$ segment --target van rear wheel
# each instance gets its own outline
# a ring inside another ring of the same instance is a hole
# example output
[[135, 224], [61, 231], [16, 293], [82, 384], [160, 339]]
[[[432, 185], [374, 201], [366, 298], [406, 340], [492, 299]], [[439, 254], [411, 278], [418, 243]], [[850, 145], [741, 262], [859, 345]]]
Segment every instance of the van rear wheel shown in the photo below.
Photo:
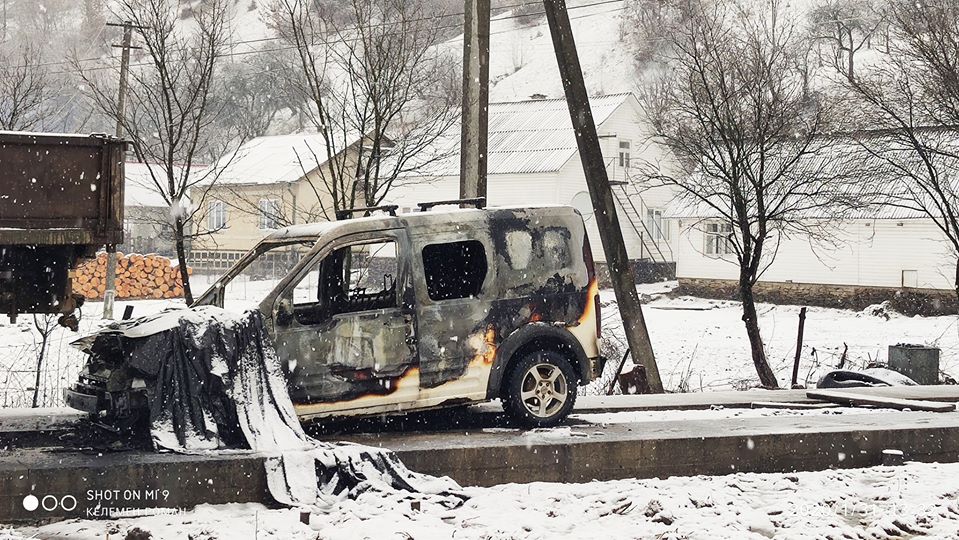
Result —
[[576, 397], [577, 378], [571, 364], [565, 356], [555, 351], [536, 351], [521, 358], [510, 372], [506, 381], [505, 410], [515, 420], [528, 427], [552, 427], [562, 422], [572, 410]]

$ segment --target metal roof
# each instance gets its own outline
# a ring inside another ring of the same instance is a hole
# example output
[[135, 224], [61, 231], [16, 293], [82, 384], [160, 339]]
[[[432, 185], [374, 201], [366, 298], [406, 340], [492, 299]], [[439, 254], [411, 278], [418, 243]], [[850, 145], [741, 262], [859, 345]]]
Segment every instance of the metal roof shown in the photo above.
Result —
[[[125, 170], [124, 203], [125, 207], [135, 207], [158, 208], [168, 207], [167, 199], [154, 180], [154, 174], [162, 186], [165, 181], [164, 172], [161, 165], [135, 162], [125, 162]], [[206, 165], [198, 165], [191, 168], [191, 178], [202, 178]], [[183, 174], [183, 167], [176, 167], [174, 174], [178, 176]]]
[[[924, 165], [914, 151], [890, 134], [825, 138], [816, 142], [818, 149], [802, 158], [796, 174], [809, 174], [814, 171], [817, 178], [797, 194], [791, 195], [794, 212], [791, 216], [811, 219], [915, 219], [929, 217], [917, 208], [915, 201], [926, 195], [917, 192], [909, 177], [909, 170], [915, 170], [917, 176], [922, 177]], [[952, 192], [959, 194], [959, 164], [952, 161], [951, 154], [959, 143], [955, 133], [929, 133], [938, 140], [926, 142], [935, 147], [951, 149], [931, 158], [941, 162], [936, 164], [940, 172], [953, 183]], [[667, 209], [665, 217], [678, 218], [706, 219], [718, 216], [718, 212], [709, 205], [687, 193], [675, 200]], [[840, 201], [834, 205], [816, 204], [815, 197]], [[725, 209], [729, 204], [717, 195], [715, 203]], [[785, 188], [796, 183], [786, 179]], [[702, 170], [692, 175], [703, 175]]]
[[[536, 99], [523, 101], [491, 103], [489, 109], [488, 174], [535, 173], [558, 171], [577, 153], [578, 149], [566, 99]], [[413, 174], [437, 176], [458, 176], [460, 171], [459, 139], [459, 125], [452, 127], [446, 141], [438, 146], [443, 147], [444, 158]], [[590, 98], [590, 103], [595, 123], [599, 127], [607, 121], [616, 109], [633, 97], [628, 92]]]

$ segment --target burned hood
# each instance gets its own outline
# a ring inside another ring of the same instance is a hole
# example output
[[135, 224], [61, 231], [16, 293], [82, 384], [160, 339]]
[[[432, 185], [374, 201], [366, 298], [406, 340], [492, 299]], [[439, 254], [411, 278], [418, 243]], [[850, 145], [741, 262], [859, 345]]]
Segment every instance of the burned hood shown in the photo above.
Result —
[[175, 306], [163, 310], [155, 314], [123, 321], [113, 322], [90, 334], [71, 342], [72, 346], [88, 354], [92, 352], [94, 345], [99, 338], [124, 338], [133, 339], [149, 337], [179, 327], [183, 323], [189, 323], [195, 325], [236, 322], [246, 318], [245, 314], [232, 313], [214, 306], [201, 306], [190, 308], [182, 306]]

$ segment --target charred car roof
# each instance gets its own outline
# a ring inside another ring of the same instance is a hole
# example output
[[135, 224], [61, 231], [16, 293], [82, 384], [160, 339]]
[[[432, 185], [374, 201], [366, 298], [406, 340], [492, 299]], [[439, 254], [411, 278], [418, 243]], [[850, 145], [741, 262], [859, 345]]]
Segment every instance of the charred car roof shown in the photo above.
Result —
[[406, 213], [395, 216], [381, 215], [338, 221], [310, 223], [290, 226], [273, 232], [263, 239], [264, 243], [283, 243], [300, 240], [315, 240], [328, 234], [342, 235], [373, 230], [404, 228], [435, 227], [447, 224], [454, 227], [472, 222], [484, 221], [499, 213], [503, 213], [517, 217], [527, 215], [540, 215], [571, 216], [579, 214], [577, 210], [567, 206], [554, 206], [520, 207], [493, 207], [485, 209], [460, 209]]

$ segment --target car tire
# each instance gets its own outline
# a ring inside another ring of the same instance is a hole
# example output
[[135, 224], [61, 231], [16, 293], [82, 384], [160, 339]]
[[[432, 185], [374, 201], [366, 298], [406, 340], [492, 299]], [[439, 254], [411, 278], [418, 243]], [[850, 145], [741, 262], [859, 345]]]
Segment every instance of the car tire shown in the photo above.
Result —
[[578, 379], [570, 362], [564, 355], [555, 351], [543, 350], [530, 353], [519, 359], [509, 372], [505, 381], [504, 409], [511, 418], [526, 427], [534, 428], [555, 426], [561, 423], [573, 409], [577, 393]]

